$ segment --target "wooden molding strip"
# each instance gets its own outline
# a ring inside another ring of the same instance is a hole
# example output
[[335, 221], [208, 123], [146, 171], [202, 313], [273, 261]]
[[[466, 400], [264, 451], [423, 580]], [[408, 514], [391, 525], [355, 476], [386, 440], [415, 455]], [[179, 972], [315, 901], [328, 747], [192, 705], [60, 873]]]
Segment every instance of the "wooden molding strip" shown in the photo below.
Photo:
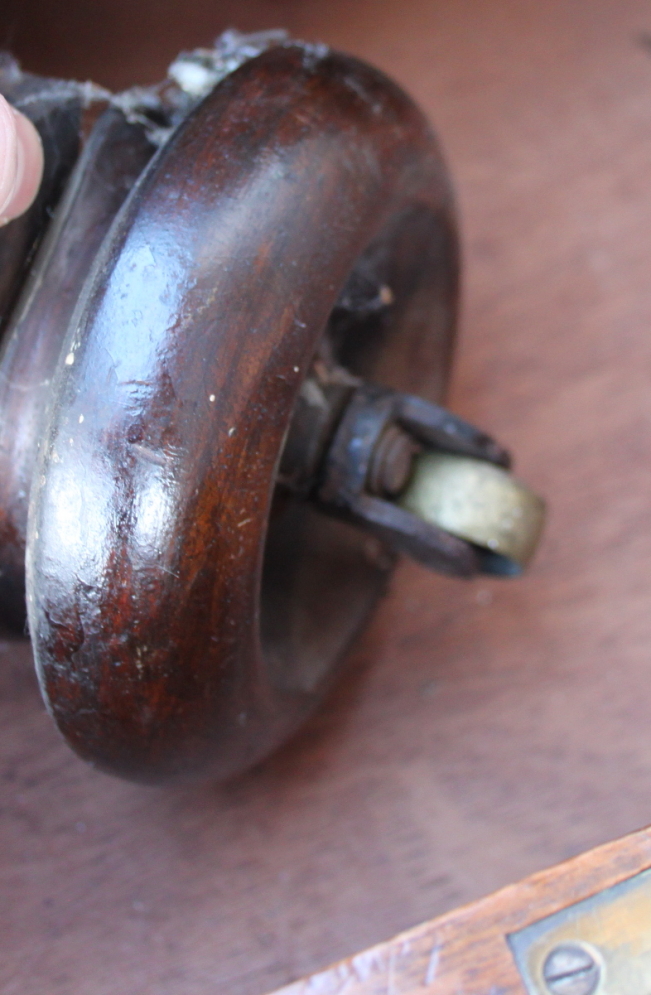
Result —
[[526, 995], [526, 989], [507, 941], [507, 936], [615, 885], [651, 867], [651, 829], [645, 829], [617, 841], [609, 843], [503, 889], [478, 901], [420, 925], [376, 946], [346, 959], [324, 971], [280, 989], [273, 995], [423, 995], [427, 992], [437, 995]]

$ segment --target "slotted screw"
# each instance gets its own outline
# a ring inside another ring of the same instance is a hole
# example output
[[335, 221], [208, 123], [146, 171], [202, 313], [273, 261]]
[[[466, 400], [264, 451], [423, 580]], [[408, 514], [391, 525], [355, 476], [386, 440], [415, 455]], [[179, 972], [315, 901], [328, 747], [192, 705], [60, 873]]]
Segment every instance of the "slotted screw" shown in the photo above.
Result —
[[601, 975], [601, 969], [594, 957], [586, 947], [578, 944], [564, 944], [556, 947], [550, 952], [545, 960], [543, 968], [543, 977], [548, 990], [553, 995], [593, 995], [599, 983]]

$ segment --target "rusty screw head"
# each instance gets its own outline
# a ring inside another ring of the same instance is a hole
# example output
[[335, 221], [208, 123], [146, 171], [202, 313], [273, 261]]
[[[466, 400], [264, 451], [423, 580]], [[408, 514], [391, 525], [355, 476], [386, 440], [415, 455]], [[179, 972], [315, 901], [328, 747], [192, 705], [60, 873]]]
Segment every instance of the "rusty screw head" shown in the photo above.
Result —
[[379, 496], [394, 497], [402, 491], [410, 478], [414, 454], [420, 449], [416, 442], [396, 425], [392, 424], [385, 429], [376, 445], [371, 458], [368, 477], [368, 486], [371, 492]]
[[598, 986], [601, 975], [601, 968], [590, 951], [581, 944], [568, 944], [557, 945], [548, 955], [543, 965], [543, 977], [548, 991], [554, 995], [592, 995]]

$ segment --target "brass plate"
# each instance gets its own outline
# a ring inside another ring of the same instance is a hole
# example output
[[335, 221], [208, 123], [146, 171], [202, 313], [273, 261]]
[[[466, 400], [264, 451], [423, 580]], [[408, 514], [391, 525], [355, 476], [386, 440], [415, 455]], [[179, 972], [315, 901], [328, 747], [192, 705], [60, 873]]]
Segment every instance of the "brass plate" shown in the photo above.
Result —
[[557, 978], [550, 987], [544, 977], [545, 963], [555, 950], [584, 950], [598, 968], [595, 975], [598, 979], [590, 990], [596, 995], [651, 995], [651, 873], [650, 869], [506, 937], [529, 995], [572, 994], [591, 987], [584, 973], [583, 978]]

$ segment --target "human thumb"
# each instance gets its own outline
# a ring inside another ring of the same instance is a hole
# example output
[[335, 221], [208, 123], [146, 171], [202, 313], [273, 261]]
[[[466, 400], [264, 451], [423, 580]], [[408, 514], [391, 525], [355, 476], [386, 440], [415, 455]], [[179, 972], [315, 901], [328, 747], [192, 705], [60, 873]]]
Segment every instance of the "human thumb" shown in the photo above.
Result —
[[23, 115], [10, 106], [4, 97], [0, 96], [0, 225], [4, 224], [21, 214], [30, 206], [36, 195], [40, 184], [43, 168], [43, 152], [40, 138], [33, 124]]

